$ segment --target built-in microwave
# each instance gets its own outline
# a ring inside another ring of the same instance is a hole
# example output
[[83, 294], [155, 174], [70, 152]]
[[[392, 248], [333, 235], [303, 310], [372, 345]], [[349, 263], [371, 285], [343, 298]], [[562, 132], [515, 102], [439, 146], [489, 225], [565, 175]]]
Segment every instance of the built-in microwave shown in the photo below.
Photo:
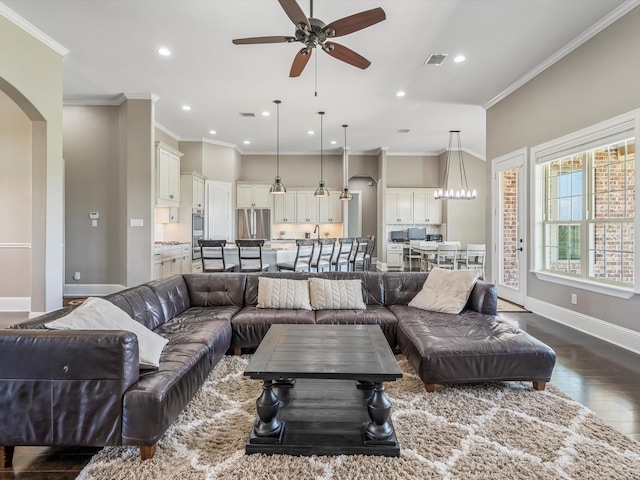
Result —
[[194, 213], [192, 215], [192, 237], [204, 237], [204, 213], [196, 213], [194, 209]]

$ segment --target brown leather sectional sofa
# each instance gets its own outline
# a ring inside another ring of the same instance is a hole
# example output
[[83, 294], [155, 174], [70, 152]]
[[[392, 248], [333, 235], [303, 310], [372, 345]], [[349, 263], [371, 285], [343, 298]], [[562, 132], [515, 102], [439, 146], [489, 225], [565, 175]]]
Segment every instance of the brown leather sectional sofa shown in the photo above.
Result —
[[[350, 323], [379, 324], [391, 347], [399, 350], [408, 358], [429, 391], [438, 383], [520, 380], [533, 381], [535, 387], [542, 388], [550, 378], [555, 361], [554, 351], [529, 335], [495, 318], [497, 302], [495, 286], [478, 281], [465, 308], [460, 315], [442, 314], [415, 309], [406, 305], [423, 286], [427, 273], [322, 272], [317, 274], [283, 273], [244, 274], [234, 273], [177, 275], [138, 286], [104, 297], [128, 313], [131, 317], [169, 340], [163, 351], [158, 370], [139, 370], [137, 336], [127, 331], [71, 331], [47, 330], [43, 324], [68, 314], [73, 307], [56, 310], [10, 329], [0, 330], [0, 468], [10, 464], [14, 445], [78, 446], [138, 445], [143, 459], [153, 457], [156, 443], [199, 389], [209, 373], [224, 354], [257, 346], [273, 323]], [[361, 278], [366, 310], [273, 310], [256, 308], [259, 275], [302, 279], [312, 275], [332, 279]]]

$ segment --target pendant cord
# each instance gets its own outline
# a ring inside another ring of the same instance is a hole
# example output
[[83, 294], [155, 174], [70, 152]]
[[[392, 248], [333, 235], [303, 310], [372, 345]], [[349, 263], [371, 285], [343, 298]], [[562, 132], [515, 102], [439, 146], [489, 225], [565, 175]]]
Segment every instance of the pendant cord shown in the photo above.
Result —
[[318, 96], [318, 92], [317, 83], [318, 85], [317, 76], [317, 63], [319, 54], [317, 51], [314, 60], [314, 90], [315, 88], [314, 96], [316, 97]]

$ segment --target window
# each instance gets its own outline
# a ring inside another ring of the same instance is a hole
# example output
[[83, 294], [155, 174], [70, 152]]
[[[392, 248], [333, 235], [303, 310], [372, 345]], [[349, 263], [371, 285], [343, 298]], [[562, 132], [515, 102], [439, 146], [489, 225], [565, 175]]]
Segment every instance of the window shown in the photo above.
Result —
[[595, 128], [583, 135], [579, 134], [531, 150], [536, 162], [535, 241], [534, 268], [537, 273], [546, 273], [579, 281], [624, 288], [636, 288], [635, 227], [635, 185], [636, 181], [635, 136], [635, 119]]

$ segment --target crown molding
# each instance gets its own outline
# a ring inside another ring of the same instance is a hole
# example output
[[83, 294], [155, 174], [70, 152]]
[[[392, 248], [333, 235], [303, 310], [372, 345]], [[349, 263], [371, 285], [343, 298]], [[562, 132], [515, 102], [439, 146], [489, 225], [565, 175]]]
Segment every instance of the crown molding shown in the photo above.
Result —
[[584, 32], [530, 71], [521, 77], [496, 96], [483, 105], [484, 110], [489, 109], [515, 91], [560, 60], [583, 44], [632, 10], [640, 4], [640, 0], [626, 0], [625, 2]]
[[157, 122], [154, 123], [155, 128], [156, 128], [161, 131], [168, 135], [177, 141], [180, 141], [179, 135], [177, 134], [165, 127], [161, 124]]
[[63, 57], [69, 53], [69, 50], [56, 41], [29, 22], [27, 21], [5, 5], [0, 2], [0, 14], [7, 19], [45, 45]]

